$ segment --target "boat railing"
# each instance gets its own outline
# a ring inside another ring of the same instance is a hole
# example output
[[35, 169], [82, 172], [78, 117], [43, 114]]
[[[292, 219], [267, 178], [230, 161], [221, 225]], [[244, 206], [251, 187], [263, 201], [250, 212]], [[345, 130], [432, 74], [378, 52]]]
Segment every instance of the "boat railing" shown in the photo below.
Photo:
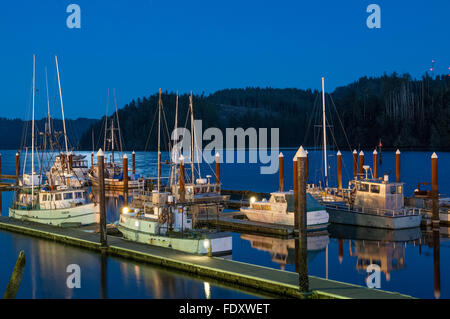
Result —
[[398, 217], [403, 216], [411, 216], [422, 215], [423, 209], [420, 208], [410, 207], [399, 210], [387, 209], [375, 208], [355, 207], [351, 208], [350, 206], [346, 205], [341, 205], [327, 204], [326, 207], [328, 208], [340, 210], [346, 210], [355, 212], [375, 215], [384, 216]]

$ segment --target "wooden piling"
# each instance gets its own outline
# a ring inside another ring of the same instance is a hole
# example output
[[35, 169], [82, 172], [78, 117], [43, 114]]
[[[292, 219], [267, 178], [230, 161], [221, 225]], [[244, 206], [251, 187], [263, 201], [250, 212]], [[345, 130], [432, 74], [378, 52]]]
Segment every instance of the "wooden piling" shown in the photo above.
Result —
[[20, 155], [18, 151], [16, 154], [16, 184], [19, 184], [20, 168]]
[[284, 156], [281, 152], [279, 155], [279, 190], [280, 192], [284, 192]]
[[69, 171], [71, 171], [73, 167], [73, 155], [71, 151], [68, 156], [69, 162]]
[[376, 150], [376, 148], [373, 152], [373, 178], [378, 178], [378, 161], [377, 156], [378, 158], [378, 154]]
[[5, 299], [15, 299], [17, 293], [21, 282], [25, 266], [26, 261], [25, 259], [25, 255], [24, 251], [20, 251], [19, 255], [9, 282], [3, 297]]
[[359, 174], [361, 178], [364, 176], [364, 168], [363, 170], [364, 162], [364, 154], [362, 150], [359, 154]]
[[440, 299], [440, 282], [441, 284], [440, 277], [440, 235], [439, 228], [434, 228], [433, 231], [433, 255], [434, 277], [434, 294], [436, 299]]
[[[298, 187], [298, 177], [297, 173], [298, 167], [298, 162], [296, 157], [294, 155], [293, 164], [293, 182], [294, 202], [294, 211], [297, 211], [297, 205]], [[294, 229], [298, 229], [298, 223], [297, 218], [294, 218]]]
[[219, 185], [220, 185], [220, 156], [218, 152], [215, 155], [215, 167], [216, 173], [215, 171], [216, 179], [216, 184]]
[[431, 157], [432, 171], [432, 215], [433, 227], [439, 227], [439, 210], [438, 195], [439, 197], [438, 188], [438, 156], [434, 152]]
[[338, 190], [342, 190], [342, 155], [340, 151], [338, 151], [337, 154], [337, 184]]
[[135, 153], [133, 150], [132, 155], [132, 173], [133, 175], [136, 174], [135, 158]]
[[306, 175], [306, 154], [303, 148], [301, 146], [296, 155], [297, 161], [297, 182], [298, 186], [297, 199], [297, 208], [295, 212], [295, 219], [297, 220], [298, 230], [298, 246], [296, 252], [298, 255], [297, 261], [298, 267], [296, 270], [299, 275], [299, 290], [303, 293], [309, 293], [309, 287], [308, 268], [307, 259], [307, 243], [306, 228], [307, 220]]
[[[0, 183], [2, 180], [1, 176], [2, 174], [2, 157], [0, 153]], [[1, 205], [0, 208], [1, 210]]]
[[91, 167], [94, 167], [94, 152], [91, 152]]
[[401, 182], [401, 169], [400, 158], [401, 154], [399, 150], [400, 149], [397, 149], [396, 154], [396, 182], [399, 183]]
[[356, 149], [355, 149], [352, 154], [353, 158], [353, 178], [356, 179], [357, 179], [357, 153]]
[[338, 239], [338, 255], [339, 263], [342, 264], [343, 258], [343, 239]]
[[182, 156], [180, 156], [180, 165], [179, 184], [180, 195], [179, 199], [182, 204], [185, 200], [185, 176], [184, 157]]
[[123, 182], [126, 205], [128, 202], [128, 158], [126, 154], [124, 154], [123, 157]]
[[98, 185], [100, 212], [100, 242], [102, 247], [107, 247], [107, 240], [106, 217], [106, 211], [105, 194], [104, 171], [104, 153], [100, 148], [97, 154], [98, 178]]

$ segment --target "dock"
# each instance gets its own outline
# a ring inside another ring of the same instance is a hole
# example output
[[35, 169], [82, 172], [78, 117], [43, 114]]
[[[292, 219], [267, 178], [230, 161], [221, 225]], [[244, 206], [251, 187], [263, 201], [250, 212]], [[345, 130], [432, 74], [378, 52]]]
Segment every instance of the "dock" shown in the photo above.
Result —
[[[193, 255], [170, 249], [128, 241], [114, 236], [108, 236], [108, 247], [102, 248], [100, 244], [100, 235], [74, 228], [62, 228], [4, 217], [0, 217], [0, 229], [37, 237], [96, 251], [106, 253], [110, 255], [152, 264], [177, 271], [181, 271], [208, 280], [218, 281], [243, 290], [247, 289], [254, 290], [281, 298], [301, 298], [305, 297], [298, 291], [298, 273], [291, 272], [230, 260], [224, 258]], [[360, 286], [321, 278], [309, 275], [310, 287], [312, 293], [311, 298], [359, 299], [409, 299], [413, 297], [376, 289], [371, 289]]]
[[229, 230], [234, 231], [244, 232], [251, 233], [272, 235], [281, 236], [288, 236], [294, 234], [294, 227], [288, 226], [271, 224], [253, 221], [251, 221], [245, 218], [245, 215], [239, 212], [230, 212], [228, 213], [223, 213], [218, 216], [217, 215], [211, 216], [200, 215], [197, 220], [200, 225], [219, 227]]

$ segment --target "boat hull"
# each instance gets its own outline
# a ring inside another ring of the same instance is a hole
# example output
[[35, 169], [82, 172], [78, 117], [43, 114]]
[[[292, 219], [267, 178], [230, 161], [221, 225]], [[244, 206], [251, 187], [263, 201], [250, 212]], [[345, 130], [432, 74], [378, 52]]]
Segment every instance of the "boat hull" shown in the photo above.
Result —
[[[270, 211], [260, 210], [249, 208], [241, 208], [241, 212], [245, 214], [247, 218], [251, 221], [289, 226], [294, 226], [294, 213], [290, 212], [289, 213], [285, 213], [274, 211]], [[313, 211], [307, 211], [307, 229], [322, 229], [327, 227], [329, 222], [329, 216], [326, 210], [317, 210]]]
[[391, 229], [403, 229], [419, 227], [421, 223], [421, 215], [412, 215], [390, 216], [373, 214], [358, 212], [352, 210], [326, 207], [330, 217], [330, 223], [360, 226], [376, 228]]
[[[124, 189], [124, 182], [116, 179], [105, 178], [105, 189], [108, 190], [119, 190], [123, 191]], [[129, 190], [133, 189], [142, 188], [144, 184], [143, 185], [143, 181], [135, 180], [133, 181], [129, 180], [128, 183], [128, 188]], [[89, 177], [93, 186], [98, 188], [98, 179], [92, 175], [90, 174], [89, 173]]]
[[93, 224], [95, 221], [95, 214], [94, 203], [89, 203], [89, 204], [63, 209], [56, 209], [28, 210], [9, 208], [9, 217], [25, 221], [30, 221], [57, 226], [77, 226]]
[[163, 235], [158, 235], [154, 233], [157, 228], [157, 222], [130, 217], [121, 217], [121, 220], [118, 226], [118, 230], [122, 233], [124, 238], [133, 241], [156, 246], [168, 248], [193, 254], [204, 255], [209, 254], [209, 247], [211, 247], [211, 254], [216, 256], [219, 255], [229, 255], [232, 250], [232, 235], [229, 233], [218, 233], [208, 234], [199, 238], [191, 238], [171, 237]]

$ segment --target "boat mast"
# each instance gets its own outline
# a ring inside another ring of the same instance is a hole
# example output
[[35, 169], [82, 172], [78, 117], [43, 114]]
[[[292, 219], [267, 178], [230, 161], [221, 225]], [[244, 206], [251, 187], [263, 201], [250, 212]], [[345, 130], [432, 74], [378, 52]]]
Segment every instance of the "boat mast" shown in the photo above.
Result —
[[51, 133], [51, 125], [50, 110], [49, 97], [48, 84], [47, 67], [45, 67], [45, 71], [46, 85], [47, 101], [48, 109], [48, 130], [49, 136]]
[[328, 187], [327, 167], [327, 153], [326, 130], [326, 126], [325, 107], [325, 101], [324, 82], [324, 77], [322, 77], [322, 86], [323, 114], [323, 144], [324, 162], [325, 182], [325, 186]]
[[160, 132], [161, 112], [161, 87], [159, 92], [158, 111], [158, 151], [157, 155], [158, 161], [158, 174], [157, 185], [158, 193], [160, 193], [160, 187], [161, 171], [160, 152]]
[[192, 181], [192, 185], [196, 184], [195, 183], [195, 179], [194, 160], [194, 138], [195, 134], [194, 129], [194, 124], [193, 105], [193, 95], [191, 90], [190, 100], [190, 104], [191, 122], [191, 161]]
[[31, 194], [32, 202], [33, 204], [34, 188], [34, 152], [35, 134], [34, 130], [35, 130], [34, 126], [35, 124], [34, 122], [35, 110], [35, 65], [36, 55], [34, 53], [33, 58], [33, 84], [32, 105], [32, 157], [31, 162], [32, 162], [31, 166], [32, 176], [31, 182], [32, 190]]
[[[177, 171], [176, 167], [178, 158], [178, 149], [175, 147], [176, 148], [172, 148], [172, 176], [171, 181], [172, 185], [177, 185], [176, 184], [177, 178]], [[177, 131], [178, 123], [178, 103], [179, 99], [178, 96], [178, 92], [177, 90], [176, 102], [175, 117], [175, 121], [174, 130]], [[177, 187], [175, 186], [175, 197], [176, 199], [177, 191]], [[174, 143], [178, 143], [178, 140], [175, 140]]]
[[112, 157], [112, 163], [114, 163], [114, 120], [112, 117], [111, 122], [111, 139], [112, 147], [111, 145]]
[[57, 56], [55, 54], [55, 59], [57, 72], [58, 82], [60, 98], [62, 115], [63, 128], [64, 132], [65, 144], [66, 152], [68, 155], [68, 147], [66, 130], [64, 112], [63, 103], [61, 86], [60, 81], [59, 69], [58, 64]]
[[107, 103], [106, 107], [105, 124], [104, 141], [104, 145], [103, 149], [105, 150], [105, 154], [107, 150], [106, 147], [107, 133], [108, 127], [108, 115], [109, 97], [109, 89], [108, 87], [107, 94]]

